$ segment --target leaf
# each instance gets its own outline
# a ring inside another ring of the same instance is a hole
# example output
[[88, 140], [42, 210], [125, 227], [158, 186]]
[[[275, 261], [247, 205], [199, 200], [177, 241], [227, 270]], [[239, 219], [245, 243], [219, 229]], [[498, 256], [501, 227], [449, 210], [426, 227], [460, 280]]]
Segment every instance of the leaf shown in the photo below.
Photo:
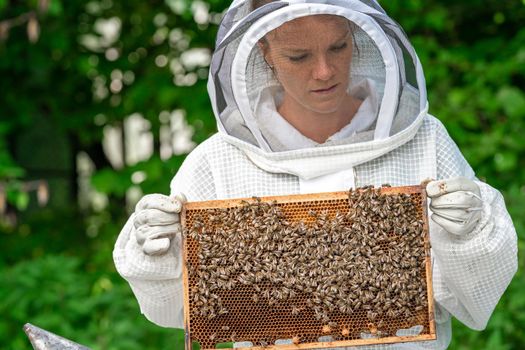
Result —
[[48, 13], [53, 16], [58, 16], [62, 14], [63, 10], [61, 0], [51, 0], [48, 9]]
[[502, 338], [501, 332], [499, 330], [495, 330], [497, 331], [492, 332], [489, 337], [486, 346], [487, 349], [502, 350], [508, 349], [508, 348]]
[[101, 192], [108, 194], [114, 194], [118, 196], [124, 196], [128, 188], [132, 186], [131, 177], [127, 172], [118, 172], [112, 169], [104, 169], [95, 173], [91, 179], [91, 182], [96, 189]]
[[16, 197], [16, 201], [15, 203], [18, 210], [22, 210], [21, 211], [26, 209], [29, 203], [29, 194], [26, 192], [19, 192]]
[[19, 178], [25, 175], [26, 171], [21, 167], [17, 166], [13, 164], [9, 164], [10, 160], [6, 160], [4, 156], [3, 158], [1, 153], [0, 156], [0, 178], [11, 178], [11, 179], [15, 178]]
[[225, 343], [217, 343], [215, 348], [218, 349], [226, 349], [233, 348], [233, 344], [232, 342], [229, 342]]
[[519, 89], [513, 86], [506, 86], [501, 88], [497, 95], [497, 98], [506, 114], [512, 118], [521, 118], [525, 117], [525, 94]]
[[517, 165], [517, 155], [513, 153], [509, 152], [500, 152], [495, 154], [494, 158], [494, 162], [497, 170], [504, 172], [505, 171], [510, 171], [515, 169]]

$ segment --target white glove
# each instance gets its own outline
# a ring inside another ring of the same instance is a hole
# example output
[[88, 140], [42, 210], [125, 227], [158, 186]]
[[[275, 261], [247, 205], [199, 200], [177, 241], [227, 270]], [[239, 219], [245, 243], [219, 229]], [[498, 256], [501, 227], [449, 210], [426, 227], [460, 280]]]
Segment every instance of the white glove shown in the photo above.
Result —
[[474, 229], [480, 218], [483, 206], [479, 187], [475, 182], [463, 177], [457, 177], [455, 178], [429, 182], [426, 187], [427, 196], [431, 198], [430, 208], [433, 213], [431, 219], [451, 234], [462, 235], [470, 232]]
[[182, 229], [180, 221], [180, 213], [186, 200], [184, 194], [179, 194], [174, 197], [170, 197], [160, 194], [150, 194], [145, 196], [137, 203], [135, 211], [134, 224], [136, 231], [136, 237], [137, 243], [141, 246], [144, 253], [148, 255], [161, 255], [167, 252], [170, 246], [171, 240], [174, 236], [181, 233]]

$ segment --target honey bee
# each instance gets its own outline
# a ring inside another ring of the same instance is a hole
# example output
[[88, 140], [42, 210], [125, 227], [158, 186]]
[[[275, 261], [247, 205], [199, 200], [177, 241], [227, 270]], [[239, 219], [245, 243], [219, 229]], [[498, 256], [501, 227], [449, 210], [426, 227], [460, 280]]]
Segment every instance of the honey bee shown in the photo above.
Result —
[[[402, 316], [413, 320], [413, 313], [422, 311], [428, 304], [426, 289], [422, 287], [427, 247], [423, 241], [423, 222], [413, 203], [418, 198], [396, 194], [382, 195], [380, 189], [371, 186], [348, 192], [348, 213], [336, 208], [325, 210], [310, 205], [308, 224], [286, 220], [280, 206], [254, 198], [232, 208], [205, 211], [193, 217], [193, 224], [189, 225], [185, 234], [193, 240], [194, 258], [190, 258], [187, 264], [191, 291], [191, 301], [192, 315], [198, 314], [213, 319], [229, 312], [222, 304], [220, 290], [253, 288], [252, 301], [256, 304], [262, 296], [268, 303], [268, 307], [281, 306], [298, 295], [304, 296], [304, 307], [314, 311], [315, 318], [332, 329], [338, 326], [327, 316], [334, 311], [347, 315], [364, 312], [369, 322], [377, 322], [377, 334], [383, 331], [383, 318]], [[298, 315], [301, 308], [295, 304], [291, 306], [291, 315]], [[325, 201], [331, 206], [336, 201]]]

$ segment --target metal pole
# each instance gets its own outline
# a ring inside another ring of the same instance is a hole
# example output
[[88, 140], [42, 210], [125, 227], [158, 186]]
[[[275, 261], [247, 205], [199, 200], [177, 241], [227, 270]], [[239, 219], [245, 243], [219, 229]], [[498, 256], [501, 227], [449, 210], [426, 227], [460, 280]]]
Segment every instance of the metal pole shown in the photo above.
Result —
[[90, 348], [84, 346], [57, 335], [35, 326], [29, 323], [24, 325], [23, 329], [30, 341], [32, 345], [35, 350], [90, 350]]

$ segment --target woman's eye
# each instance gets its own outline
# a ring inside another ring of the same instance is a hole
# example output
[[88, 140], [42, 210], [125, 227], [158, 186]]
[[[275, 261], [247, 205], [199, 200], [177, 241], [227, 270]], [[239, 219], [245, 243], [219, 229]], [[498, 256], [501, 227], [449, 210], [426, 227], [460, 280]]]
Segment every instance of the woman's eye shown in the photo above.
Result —
[[340, 51], [346, 48], [347, 47], [347, 43], [345, 41], [344, 43], [332, 47], [331, 50], [336, 52], [339, 51]]
[[287, 57], [293, 62], [299, 62], [305, 59], [309, 55], [305, 54], [300, 54], [302, 55], [292, 56]]

